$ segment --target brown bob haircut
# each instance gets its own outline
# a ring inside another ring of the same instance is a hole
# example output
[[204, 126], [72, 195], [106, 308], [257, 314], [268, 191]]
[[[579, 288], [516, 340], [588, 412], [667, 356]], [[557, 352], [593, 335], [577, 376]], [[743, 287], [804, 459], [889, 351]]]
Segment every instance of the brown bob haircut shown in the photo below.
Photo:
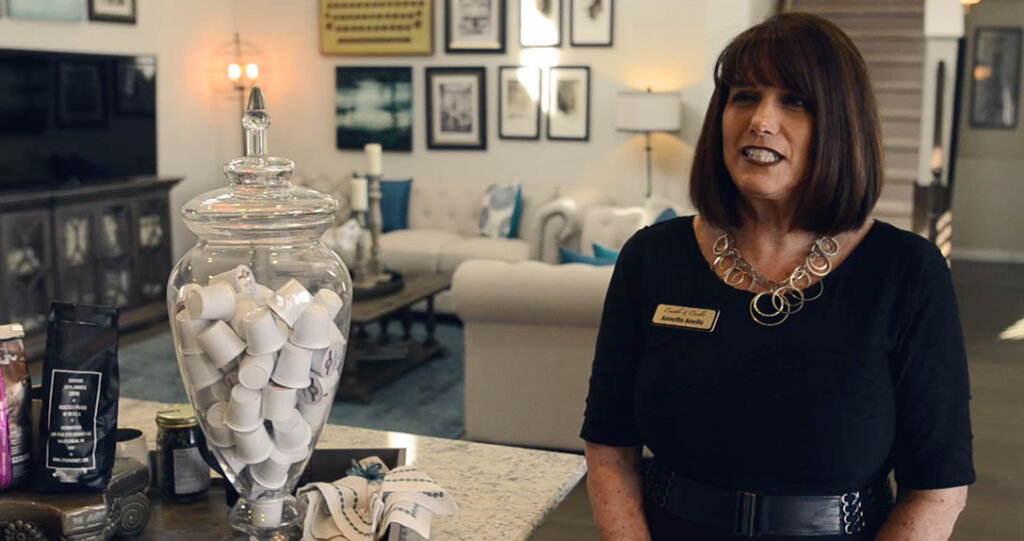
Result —
[[765, 85], [785, 88], [804, 100], [814, 119], [813, 135], [807, 177], [803, 181], [794, 216], [794, 227], [822, 234], [834, 234], [855, 229], [864, 224], [879, 197], [883, 183], [883, 167], [879, 125], [874, 96], [863, 58], [850, 38], [831, 22], [813, 15], [801, 13], [786, 13], [774, 16], [740, 34], [726, 46], [715, 64], [715, 89], [710, 101], [696, 148], [690, 181], [690, 199], [704, 218], [719, 228], [732, 229], [742, 225], [741, 197], [724, 163], [722, 143], [722, 116], [732, 86]]

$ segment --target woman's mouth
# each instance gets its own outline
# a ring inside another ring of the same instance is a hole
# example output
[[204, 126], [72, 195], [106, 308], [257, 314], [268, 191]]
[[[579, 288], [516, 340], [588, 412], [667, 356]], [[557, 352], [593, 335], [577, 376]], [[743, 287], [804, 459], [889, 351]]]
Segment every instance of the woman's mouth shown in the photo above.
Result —
[[772, 165], [782, 160], [782, 156], [773, 150], [757, 147], [744, 147], [741, 152], [744, 157], [749, 161], [759, 165]]

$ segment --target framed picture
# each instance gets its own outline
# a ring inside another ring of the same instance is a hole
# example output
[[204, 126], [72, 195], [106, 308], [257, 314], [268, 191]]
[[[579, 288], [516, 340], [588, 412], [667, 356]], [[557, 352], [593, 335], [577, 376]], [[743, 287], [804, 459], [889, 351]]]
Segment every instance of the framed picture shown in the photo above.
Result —
[[486, 149], [486, 102], [485, 67], [445, 67], [445, 68], [426, 68], [426, 82], [427, 146], [431, 149]]
[[590, 67], [580, 66], [562, 66], [549, 68], [549, 106], [547, 126], [547, 139], [587, 141], [589, 137], [590, 87]]
[[80, 21], [84, 19], [85, 7], [85, 0], [7, 0], [7, 14], [12, 18], [70, 21]]
[[117, 113], [122, 116], [151, 116], [155, 115], [156, 83], [156, 58], [152, 56], [140, 56], [132, 60], [126, 60], [117, 64], [115, 97]]
[[446, 12], [445, 29], [446, 43], [445, 50], [449, 53], [503, 53], [505, 49], [505, 0], [446, 0]]
[[96, 62], [59, 62], [57, 73], [57, 124], [64, 127], [78, 126], [99, 125], [106, 121], [105, 98], [101, 63]]
[[88, 0], [90, 20], [135, 24], [136, 22], [136, 0]]
[[498, 79], [499, 91], [498, 113], [499, 123], [498, 136], [503, 139], [519, 139], [534, 140], [539, 139], [540, 133], [541, 72], [540, 68], [513, 66], [500, 66]]
[[981, 27], [975, 31], [971, 92], [970, 125], [975, 128], [1015, 129], [1017, 122], [1017, 111], [1019, 102], [1021, 50], [1021, 28]]
[[571, 0], [570, 15], [570, 45], [575, 46], [590, 46], [594, 47], [611, 46], [613, 41], [614, 0]]
[[336, 146], [340, 149], [362, 149], [366, 143], [380, 143], [384, 150], [412, 151], [412, 71], [410, 67], [361, 67], [336, 67], [336, 78], [335, 112], [336, 120]]
[[433, 55], [433, 0], [370, 1], [364, 0], [320, 0], [320, 24], [321, 52], [326, 55]]
[[520, 0], [520, 44], [524, 47], [556, 47], [561, 45], [561, 15], [562, 7], [561, 0]]

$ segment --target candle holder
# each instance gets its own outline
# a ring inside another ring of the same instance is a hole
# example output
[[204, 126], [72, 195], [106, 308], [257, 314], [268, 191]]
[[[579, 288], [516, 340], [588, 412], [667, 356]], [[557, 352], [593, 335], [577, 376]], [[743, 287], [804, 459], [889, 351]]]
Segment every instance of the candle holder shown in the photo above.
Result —
[[367, 211], [357, 213], [357, 220], [370, 234], [370, 248], [368, 254], [362, 237], [357, 244], [356, 259], [353, 284], [354, 298], [360, 300], [381, 297], [401, 290], [404, 286], [404, 281], [401, 275], [395, 272], [386, 271], [380, 257], [381, 250], [380, 239], [382, 232], [382, 221], [380, 175], [367, 175], [369, 185], [368, 194], [369, 203]]

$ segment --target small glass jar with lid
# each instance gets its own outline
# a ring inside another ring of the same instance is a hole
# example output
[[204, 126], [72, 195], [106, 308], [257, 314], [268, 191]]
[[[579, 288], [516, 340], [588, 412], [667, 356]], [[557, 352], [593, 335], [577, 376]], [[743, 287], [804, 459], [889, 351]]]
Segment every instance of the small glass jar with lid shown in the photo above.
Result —
[[175, 503], [184, 503], [194, 501], [204, 496], [210, 487], [210, 469], [202, 455], [201, 450], [205, 445], [205, 440], [198, 426], [198, 421], [192, 406], [181, 405], [157, 413], [156, 422], [158, 426], [157, 443], [157, 477], [162, 496]]

